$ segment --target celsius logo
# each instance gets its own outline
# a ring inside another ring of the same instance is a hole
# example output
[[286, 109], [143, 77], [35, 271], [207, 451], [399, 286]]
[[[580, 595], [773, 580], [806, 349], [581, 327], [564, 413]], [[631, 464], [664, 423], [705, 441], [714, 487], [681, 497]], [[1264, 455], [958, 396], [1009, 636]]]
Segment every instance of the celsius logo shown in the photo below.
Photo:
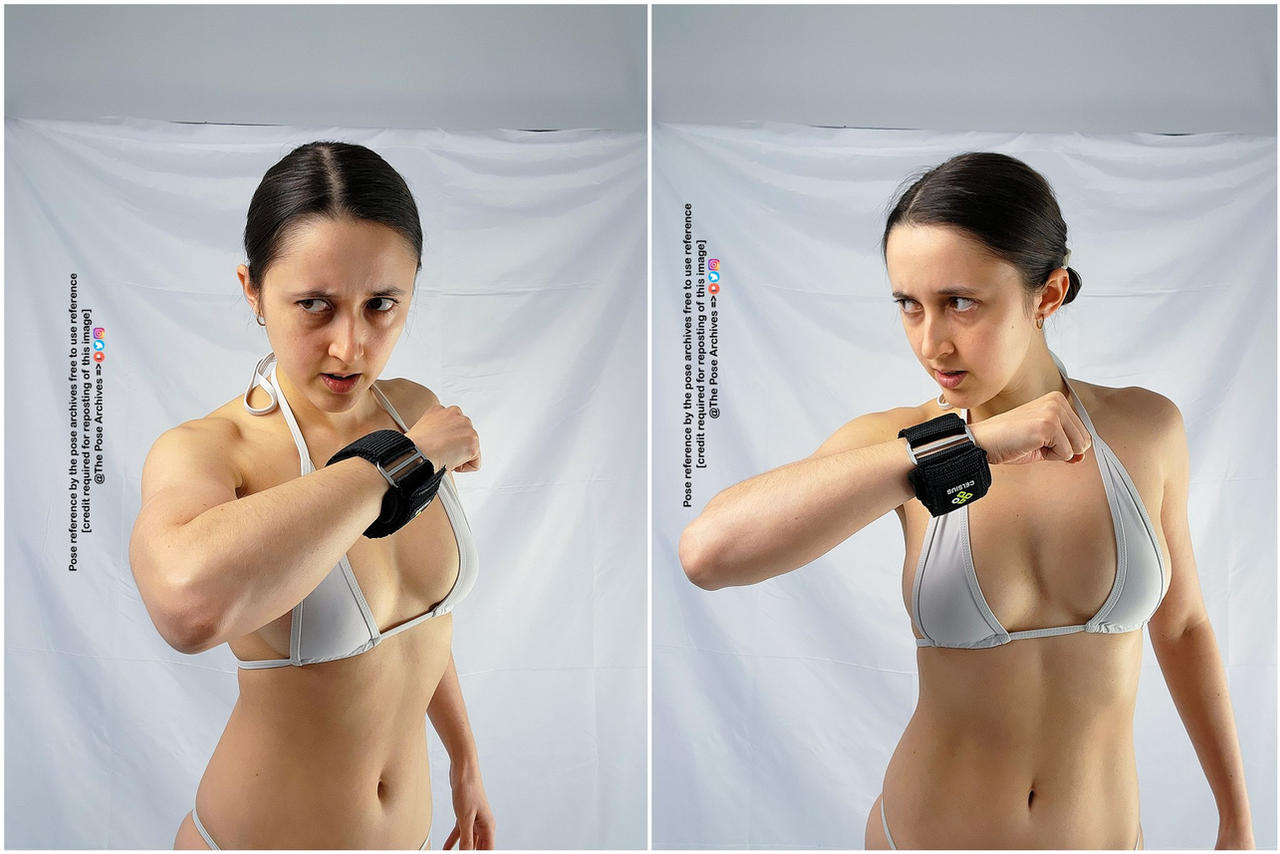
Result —
[[94, 327], [92, 331], [93, 340], [92, 343], [94, 361], [100, 363], [105, 361], [105, 350], [106, 346], [105, 339], [105, 327]]
[[718, 283], [720, 280], [720, 271], [721, 261], [717, 258], [712, 258], [707, 261], [708, 271], [708, 281], [710, 284], [707, 291], [712, 294], [716, 294], [720, 292], [720, 287]]

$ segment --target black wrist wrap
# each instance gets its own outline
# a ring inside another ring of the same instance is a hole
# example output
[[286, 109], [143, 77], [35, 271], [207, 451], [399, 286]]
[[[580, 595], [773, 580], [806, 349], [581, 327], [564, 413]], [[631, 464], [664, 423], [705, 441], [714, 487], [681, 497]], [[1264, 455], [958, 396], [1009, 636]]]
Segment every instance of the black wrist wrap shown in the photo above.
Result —
[[906, 438], [918, 463], [908, 476], [918, 498], [934, 517], [943, 515], [982, 497], [987, 493], [991, 483], [991, 476], [986, 451], [966, 439], [940, 451], [919, 455], [929, 444], [948, 437], [967, 436], [966, 426], [956, 413], [949, 413], [938, 418], [901, 430], [897, 436]]
[[[364, 531], [364, 536], [371, 538], [385, 537], [402, 527], [424, 510], [435, 496], [446, 470], [443, 466], [437, 472], [429, 460], [421, 455], [413, 441], [407, 435], [388, 429], [376, 431], [358, 439], [338, 451], [325, 465], [330, 465], [356, 455], [377, 465], [384, 476], [393, 483], [383, 495], [380, 517]], [[414, 459], [409, 454], [420, 456], [424, 462], [406, 474], [398, 475], [394, 464]], [[388, 473], [387, 466], [391, 466], [392, 472]]]
[[[440, 483], [446, 472], [446, 468], [442, 468], [426, 478], [416, 487], [406, 492], [405, 486], [398, 489], [389, 489], [383, 498], [382, 511], [378, 519], [364, 532], [364, 536], [371, 538], [385, 537], [397, 530], [425, 509], [437, 494]], [[423, 468], [428, 470], [432, 467], [429, 461]]]

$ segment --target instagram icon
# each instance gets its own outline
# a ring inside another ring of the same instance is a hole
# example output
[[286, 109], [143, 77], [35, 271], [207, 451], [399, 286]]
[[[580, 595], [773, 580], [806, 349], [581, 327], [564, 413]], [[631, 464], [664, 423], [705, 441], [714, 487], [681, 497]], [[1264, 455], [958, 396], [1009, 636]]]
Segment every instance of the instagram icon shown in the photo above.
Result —
[[721, 263], [719, 258], [710, 258], [707, 265], [709, 271], [707, 275], [709, 284], [708, 288], [708, 292], [712, 294], [718, 294], [720, 291], [719, 280], [720, 282], [720, 271]]

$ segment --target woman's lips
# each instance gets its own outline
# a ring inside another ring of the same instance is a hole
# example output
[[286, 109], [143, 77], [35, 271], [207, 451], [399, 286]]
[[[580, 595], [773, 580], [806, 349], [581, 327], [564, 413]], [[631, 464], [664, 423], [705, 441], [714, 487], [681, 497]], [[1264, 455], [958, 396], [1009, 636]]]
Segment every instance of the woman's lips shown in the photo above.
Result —
[[945, 388], [950, 389], [956, 388], [967, 375], [967, 371], [943, 372], [934, 370], [936, 381]]
[[353, 374], [344, 379], [338, 380], [333, 375], [325, 374], [321, 375], [329, 389], [337, 393], [345, 393], [353, 389], [359, 379], [360, 374]]

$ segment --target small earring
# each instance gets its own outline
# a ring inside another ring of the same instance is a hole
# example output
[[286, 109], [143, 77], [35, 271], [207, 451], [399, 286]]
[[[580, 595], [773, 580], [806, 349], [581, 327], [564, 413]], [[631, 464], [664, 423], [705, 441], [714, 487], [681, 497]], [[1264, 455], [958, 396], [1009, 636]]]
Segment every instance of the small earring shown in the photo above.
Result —
[[1044, 323], [1044, 317], [1039, 315], [1036, 319], [1036, 323], [1037, 329], [1043, 329]]
[[259, 326], [265, 327], [265, 318], [261, 315], [259, 313], [256, 317], [256, 321]]
[[940, 408], [949, 408], [953, 405], [945, 400], [944, 396], [940, 393], [937, 399], [937, 402]]

